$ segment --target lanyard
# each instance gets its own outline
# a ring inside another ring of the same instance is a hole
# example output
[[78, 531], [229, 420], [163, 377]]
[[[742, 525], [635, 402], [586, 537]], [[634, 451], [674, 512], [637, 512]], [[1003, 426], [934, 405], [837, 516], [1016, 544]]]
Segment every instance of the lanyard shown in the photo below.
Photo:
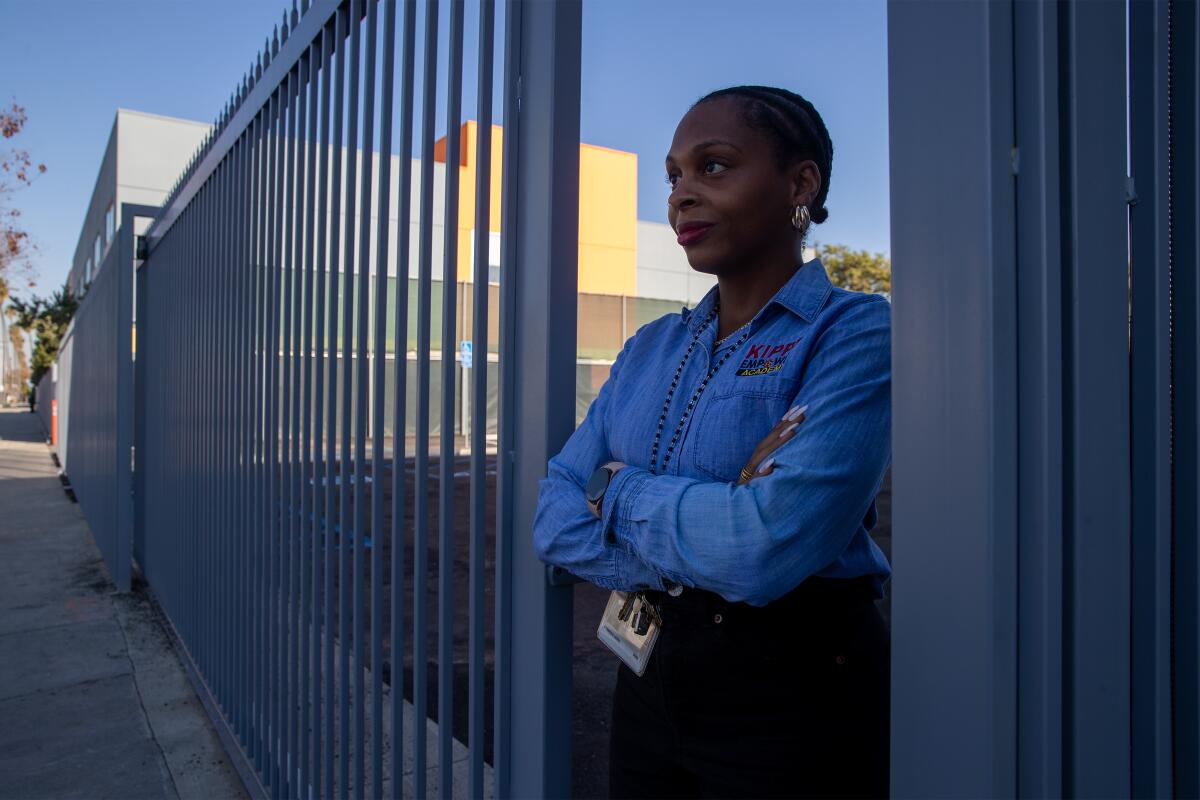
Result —
[[656, 462], [664, 426], [674, 394], [679, 384], [682, 373], [703, 332], [719, 314], [719, 302], [715, 302], [713, 309], [694, 335], [683, 357], [676, 370], [666, 397], [658, 422], [651, 454], [649, 471], [653, 474], [665, 474], [667, 465], [687, 423], [701, 395], [712, 378], [731, 355], [739, 350], [750, 334], [750, 325], [744, 326], [745, 330], [732, 347], [728, 349], [722, 357], [714, 363], [689, 400], [665, 452], [662, 462], [656, 467]]

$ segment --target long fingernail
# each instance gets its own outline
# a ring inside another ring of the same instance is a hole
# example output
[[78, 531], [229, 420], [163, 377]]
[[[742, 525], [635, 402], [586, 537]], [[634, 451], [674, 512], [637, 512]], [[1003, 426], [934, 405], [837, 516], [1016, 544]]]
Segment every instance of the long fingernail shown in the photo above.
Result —
[[775, 461], [775, 458], [769, 458], [760, 465], [757, 470], [757, 474], [765, 474], [771, 467]]
[[796, 405], [784, 415], [783, 419], [789, 421], [793, 421], [797, 419], [807, 411], [808, 407], [807, 404], [802, 406]]
[[780, 434], [780, 438], [787, 436], [787, 434], [791, 432], [797, 428], [799, 423], [792, 423]]

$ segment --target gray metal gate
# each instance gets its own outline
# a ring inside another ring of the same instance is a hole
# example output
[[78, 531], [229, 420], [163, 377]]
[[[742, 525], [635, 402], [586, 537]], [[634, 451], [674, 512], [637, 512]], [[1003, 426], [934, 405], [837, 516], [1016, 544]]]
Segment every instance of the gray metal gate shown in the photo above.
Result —
[[1172, 0], [1024, 2], [889, 3], [894, 333], [894, 536], [892, 789], [895, 796], [1191, 797], [1200, 792], [1197, 692], [1197, 317], [1198, 106], [1200, 21], [1196, 3]]
[[[468, 496], [456, 495], [455, 380], [469, 380], [473, 408], [486, 409], [486, 369], [457, 371], [453, 353], [455, 292], [443, 291], [441, 357], [434, 358], [430, 329], [434, 255], [434, 178], [439, 6], [386, 0], [320, 0], [293, 9], [232, 98], [148, 233], [148, 256], [138, 271], [136, 549], [149, 583], [169, 616], [231, 745], [264, 795], [296, 797], [443, 795], [564, 796], [570, 789], [570, 588], [551, 586], [529, 543], [538, 476], [574, 426], [574, 354], [578, 175], [579, 3], [508, 3], [505, 9], [505, 121], [501, 295], [499, 448], [488, 457], [484, 413], [471, 418]], [[474, 253], [487, 254], [494, 4], [483, 0], [479, 20], [479, 137]], [[465, 4], [449, 5], [445, 164], [458, 164]], [[417, 181], [415, 431], [406, 437], [410, 195]], [[458, 274], [458, 170], [446, 168], [442, 285], [453, 286]], [[466, 648], [466, 735], [455, 736], [455, 658]], [[487, 354], [487, 292], [473, 294], [474, 353]], [[494, 752], [486, 764], [485, 690], [494, 667]], [[470, 533], [456, 543], [455, 510], [467, 507]], [[487, 258], [475, 259], [473, 285], [487, 286]], [[455, 586], [456, 553], [466, 554], [466, 586]], [[497, 499], [493, 535], [488, 535], [488, 495]], [[429, 407], [434, 382], [440, 382], [441, 409]], [[430, 418], [441, 423], [436, 447], [430, 448]], [[419, 175], [411, 174], [414, 136], [420, 151]], [[494, 618], [488, 616], [487, 582], [494, 582]], [[456, 615], [468, 634], [456, 643]], [[436, 680], [436, 708], [425, 699]], [[419, 52], [424, 82], [415, 85]]]

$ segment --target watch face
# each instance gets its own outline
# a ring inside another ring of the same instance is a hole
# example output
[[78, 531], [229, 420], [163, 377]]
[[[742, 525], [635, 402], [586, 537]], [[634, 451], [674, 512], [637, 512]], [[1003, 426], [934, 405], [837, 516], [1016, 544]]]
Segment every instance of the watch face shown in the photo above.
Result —
[[611, 473], [606, 468], [599, 468], [591, 476], [585, 488], [585, 495], [587, 500], [594, 503], [604, 495], [610, 480]]

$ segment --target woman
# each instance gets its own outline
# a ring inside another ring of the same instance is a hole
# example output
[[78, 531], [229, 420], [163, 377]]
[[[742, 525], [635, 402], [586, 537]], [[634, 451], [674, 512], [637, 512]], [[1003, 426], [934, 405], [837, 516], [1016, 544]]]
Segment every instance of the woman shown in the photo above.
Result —
[[745, 86], [716, 91], [699, 100], [680, 121], [666, 159], [670, 221], [693, 269], [717, 276], [717, 284], [693, 310], [665, 316], [641, 328], [625, 345], [583, 423], [553, 460], [541, 488], [533, 538], [539, 557], [607, 589], [641, 591], [662, 626], [642, 676], [621, 664], [614, 700], [610, 766], [611, 797], [885, 796], [888, 791], [889, 635], [874, 603], [891, 568], [868, 534], [876, 520], [874, 501], [890, 458], [890, 305], [884, 298], [833, 288], [819, 260], [803, 263], [801, 253], [809, 226], [825, 221], [833, 144], [813, 105], [785, 89]]

